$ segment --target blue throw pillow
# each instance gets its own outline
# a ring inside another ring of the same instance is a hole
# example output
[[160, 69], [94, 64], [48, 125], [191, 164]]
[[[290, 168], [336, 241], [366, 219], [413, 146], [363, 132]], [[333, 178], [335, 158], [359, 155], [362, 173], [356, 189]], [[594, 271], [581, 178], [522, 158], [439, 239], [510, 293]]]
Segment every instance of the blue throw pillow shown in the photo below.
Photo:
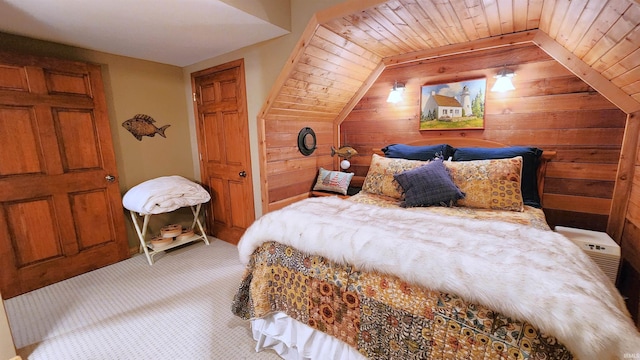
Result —
[[541, 206], [537, 185], [537, 171], [542, 150], [533, 147], [513, 146], [514, 147], [496, 148], [456, 148], [453, 157], [454, 161], [497, 159], [512, 158], [518, 156], [522, 156], [523, 160], [521, 188], [524, 204], [535, 207], [540, 208]]
[[392, 144], [381, 149], [387, 158], [401, 158], [411, 160], [423, 160], [421, 161], [431, 160], [437, 157], [447, 160], [449, 157], [453, 156], [454, 148], [447, 144], [430, 145], [420, 146], [415, 146], [403, 144]]
[[395, 180], [400, 184], [404, 192], [405, 198], [399, 206], [406, 207], [413, 207], [438, 205], [449, 206], [465, 196], [456, 185], [455, 185], [442, 161], [438, 159], [423, 166], [394, 175]]

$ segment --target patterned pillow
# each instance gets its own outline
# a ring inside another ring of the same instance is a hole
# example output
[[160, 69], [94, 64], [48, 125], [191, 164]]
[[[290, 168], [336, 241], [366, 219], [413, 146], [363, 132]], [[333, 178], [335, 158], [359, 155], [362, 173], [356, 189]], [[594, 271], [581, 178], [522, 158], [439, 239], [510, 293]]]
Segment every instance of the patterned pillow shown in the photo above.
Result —
[[380, 195], [383, 195], [398, 199], [402, 199], [402, 189], [392, 175], [427, 164], [429, 161], [422, 161], [386, 158], [373, 153], [370, 167], [363, 183], [362, 191]]
[[315, 185], [314, 186], [313, 190], [320, 190], [334, 192], [346, 195], [351, 180], [355, 173], [348, 173], [336, 171], [330, 171], [320, 167], [318, 177]]
[[394, 177], [404, 190], [405, 200], [399, 205], [402, 207], [412, 207], [437, 205], [450, 206], [458, 200], [464, 197], [464, 195], [453, 182], [441, 159], [437, 159], [427, 164], [417, 168], [394, 175]]
[[482, 208], [498, 210], [524, 211], [521, 189], [522, 157], [518, 156], [510, 159], [501, 159], [466, 161], [448, 161], [444, 162], [454, 182], [465, 195], [464, 199], [458, 200], [457, 205], [474, 208]]
[[534, 147], [514, 146], [502, 148], [456, 148], [452, 160], [457, 161], [479, 160], [512, 158], [518, 156], [523, 156], [521, 188], [524, 204], [539, 208], [541, 207], [540, 199], [537, 186], [537, 171], [540, 161], [539, 159], [542, 154], [542, 150]]

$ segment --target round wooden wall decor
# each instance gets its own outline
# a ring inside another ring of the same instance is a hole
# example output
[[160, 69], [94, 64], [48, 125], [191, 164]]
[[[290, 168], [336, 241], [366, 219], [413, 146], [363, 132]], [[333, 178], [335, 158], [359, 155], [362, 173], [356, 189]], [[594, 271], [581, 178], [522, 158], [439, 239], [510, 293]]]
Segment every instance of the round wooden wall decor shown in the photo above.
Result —
[[301, 129], [298, 135], [298, 146], [299, 150], [303, 155], [307, 156], [313, 153], [316, 148], [316, 136], [314, 131], [310, 127], [306, 127]]

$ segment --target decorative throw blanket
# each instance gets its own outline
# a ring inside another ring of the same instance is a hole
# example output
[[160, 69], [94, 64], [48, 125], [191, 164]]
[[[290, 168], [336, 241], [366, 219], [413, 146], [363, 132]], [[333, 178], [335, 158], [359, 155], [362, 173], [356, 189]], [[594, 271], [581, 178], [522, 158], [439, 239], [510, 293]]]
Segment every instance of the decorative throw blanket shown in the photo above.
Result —
[[123, 205], [126, 209], [137, 212], [143, 215], [150, 214], [158, 214], [172, 211], [182, 207], [191, 206], [210, 201], [210, 194], [200, 185], [181, 176], [173, 175], [175, 176], [164, 176], [148, 180], [133, 187], [123, 196]]
[[307, 199], [262, 216], [245, 233], [238, 245], [241, 261], [247, 265], [253, 251], [265, 241], [274, 241], [291, 246], [308, 253], [321, 255], [333, 261], [352, 264], [362, 270], [373, 270], [398, 276], [406, 281], [432, 289], [457, 294], [468, 300], [484, 305], [508, 316], [529, 321], [541, 330], [554, 336], [580, 359], [622, 359], [640, 353], [640, 335], [631, 320], [621, 296], [600, 269], [572, 242], [559, 234], [511, 223], [435, 216], [426, 212], [389, 209], [351, 202], [332, 197]]
[[[497, 360], [539, 360], [544, 359], [567, 360], [578, 359], [552, 335], [541, 331], [527, 321], [506, 316], [493, 309], [466, 300], [456, 295], [411, 284], [393, 275], [366, 271], [332, 261], [321, 255], [309, 254], [278, 242], [266, 242], [254, 252], [244, 274], [232, 303], [232, 312], [241, 319], [249, 320], [257, 347], [278, 344], [274, 349], [304, 353], [307, 359], [360, 359], [357, 353], [373, 360], [401, 359], [406, 360], [480, 359]], [[278, 320], [284, 313], [288, 318], [285, 324]]]

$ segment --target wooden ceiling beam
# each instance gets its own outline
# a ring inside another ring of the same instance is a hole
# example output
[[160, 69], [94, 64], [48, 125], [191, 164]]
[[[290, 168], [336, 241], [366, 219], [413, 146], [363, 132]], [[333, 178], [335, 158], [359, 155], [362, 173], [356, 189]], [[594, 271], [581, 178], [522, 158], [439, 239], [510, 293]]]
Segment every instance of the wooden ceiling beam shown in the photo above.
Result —
[[472, 52], [510, 46], [525, 43], [531, 43], [540, 30], [530, 30], [511, 34], [491, 37], [470, 42], [448, 45], [430, 49], [384, 58], [382, 63], [389, 67], [446, 56], [457, 55]]
[[338, 115], [334, 121], [334, 124], [338, 125], [342, 123], [349, 114], [376, 81], [380, 75], [385, 69], [384, 63], [380, 63], [372, 72], [362, 85]]
[[609, 215], [607, 227], [607, 232], [617, 243], [621, 244], [622, 235], [633, 184], [634, 175], [636, 160], [636, 152], [638, 148], [638, 139], [640, 135], [640, 112], [628, 114], [625, 129], [617, 172], [611, 208]]
[[640, 103], [583, 61], [561, 45], [543, 31], [538, 31], [532, 41], [549, 55], [582, 80], [597, 91], [612, 103], [623, 111], [628, 114], [635, 113], [640, 111]]

